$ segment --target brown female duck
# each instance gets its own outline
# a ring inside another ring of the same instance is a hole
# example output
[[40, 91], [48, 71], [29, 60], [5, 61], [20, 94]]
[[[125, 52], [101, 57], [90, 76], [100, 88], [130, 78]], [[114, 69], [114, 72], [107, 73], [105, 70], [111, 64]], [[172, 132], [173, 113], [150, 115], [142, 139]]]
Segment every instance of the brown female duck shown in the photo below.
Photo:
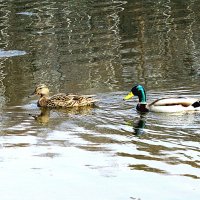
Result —
[[89, 106], [93, 106], [97, 99], [92, 98], [96, 95], [77, 95], [61, 93], [54, 95], [51, 97], [49, 97], [49, 91], [48, 87], [44, 84], [39, 84], [36, 88], [33, 94], [40, 96], [39, 100], [38, 100], [37, 104], [39, 107], [54, 108], [65, 108], [78, 107]]

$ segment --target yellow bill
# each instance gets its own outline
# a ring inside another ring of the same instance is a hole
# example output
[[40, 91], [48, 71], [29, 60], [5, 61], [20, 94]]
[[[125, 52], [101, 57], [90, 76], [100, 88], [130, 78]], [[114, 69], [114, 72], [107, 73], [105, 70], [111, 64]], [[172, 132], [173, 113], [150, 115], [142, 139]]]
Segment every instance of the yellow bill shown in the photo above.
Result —
[[131, 92], [129, 92], [128, 95], [123, 98], [124, 100], [128, 100], [134, 96], [135, 95]]

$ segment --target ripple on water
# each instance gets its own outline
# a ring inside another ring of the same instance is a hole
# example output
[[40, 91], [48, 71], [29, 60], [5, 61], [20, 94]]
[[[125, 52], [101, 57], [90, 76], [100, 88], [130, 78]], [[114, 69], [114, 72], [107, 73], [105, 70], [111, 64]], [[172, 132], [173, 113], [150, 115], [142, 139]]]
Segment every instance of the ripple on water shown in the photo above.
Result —
[[78, 110], [51, 110], [49, 113], [49, 119], [47, 123], [43, 124], [30, 117], [27, 118], [27, 112], [40, 113], [41, 109], [36, 107], [15, 107], [6, 114], [7, 120], [8, 133], [3, 140], [2, 145], [9, 147], [15, 147], [19, 146], [24, 147], [36, 146], [41, 148], [46, 147], [51, 149], [60, 148], [59, 152], [50, 150], [34, 153], [39, 157], [55, 157], [64, 155], [64, 147], [74, 147], [86, 152], [99, 152], [117, 159], [119, 163], [135, 171], [141, 171], [160, 174], [191, 177], [196, 179], [200, 178], [198, 171], [200, 167], [199, 158], [200, 141], [198, 132], [199, 128], [199, 114], [174, 115], [168, 114], [150, 113], [144, 116], [140, 116], [132, 107], [133, 102], [123, 102], [122, 98], [125, 94], [122, 92], [112, 93], [100, 94], [100, 101], [96, 107], [86, 112]]
[[30, 12], [19, 12], [15, 14], [21, 15], [30, 16], [36, 15], [36, 13]]
[[4, 50], [0, 49], [0, 58], [4, 58], [9, 57], [20, 56], [28, 54], [24, 51], [16, 50]]

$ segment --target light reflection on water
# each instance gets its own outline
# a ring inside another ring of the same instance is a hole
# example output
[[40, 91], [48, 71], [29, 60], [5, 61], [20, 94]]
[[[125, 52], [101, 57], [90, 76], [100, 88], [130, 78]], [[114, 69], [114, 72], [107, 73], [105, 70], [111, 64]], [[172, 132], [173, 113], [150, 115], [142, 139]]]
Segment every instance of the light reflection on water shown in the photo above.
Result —
[[[0, 189], [1, 199], [33, 199], [36, 195], [43, 199], [104, 199], [153, 199], [162, 193], [162, 199], [191, 199], [195, 200], [199, 198], [199, 170], [200, 166], [199, 157], [200, 141], [199, 136], [200, 132], [199, 113], [181, 114], [162, 114], [150, 113], [141, 117], [135, 110], [137, 99], [127, 102], [122, 101], [123, 97], [131, 88], [133, 83], [142, 83], [146, 87], [149, 102], [161, 97], [178, 95], [199, 98], [199, 73], [198, 46], [199, 14], [196, 4], [192, 1], [173, 2], [169, 1], [152, 2], [140, 1], [65, 1], [56, 2], [52, 1], [38, 2], [25, 0], [20, 2], [12, 1], [1, 3], [2, 12], [0, 16], [1, 36], [0, 46], [5, 56], [1, 57], [0, 64], [0, 148], [1, 178], [3, 185]], [[42, 82], [48, 84], [52, 95], [57, 92], [71, 92], [87, 94], [96, 94], [99, 100], [95, 108], [72, 109], [66, 110], [48, 110], [37, 108], [36, 103], [36, 98], [27, 98], [33, 91], [36, 84]]]

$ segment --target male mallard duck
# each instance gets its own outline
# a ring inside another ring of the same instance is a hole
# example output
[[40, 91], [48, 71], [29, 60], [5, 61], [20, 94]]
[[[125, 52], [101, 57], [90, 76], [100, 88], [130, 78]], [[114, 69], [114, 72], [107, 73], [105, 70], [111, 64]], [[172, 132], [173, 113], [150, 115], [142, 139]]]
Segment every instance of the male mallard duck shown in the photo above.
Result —
[[182, 97], [174, 98], [166, 98], [158, 99], [153, 102], [149, 104], [146, 103], [146, 93], [144, 87], [141, 85], [135, 85], [131, 90], [131, 91], [128, 95], [124, 97], [124, 100], [127, 100], [133, 97], [134, 96], [138, 96], [139, 100], [139, 102], [136, 107], [137, 111], [144, 112], [150, 112], [148, 111], [157, 112], [175, 112], [194, 111], [200, 111], [200, 100], [192, 98], [186, 98]]
[[36, 88], [33, 94], [40, 96], [39, 100], [38, 100], [37, 104], [39, 107], [58, 108], [67, 108], [74, 107], [91, 106], [95, 104], [93, 103], [97, 101], [97, 99], [92, 98], [95, 96], [93, 95], [81, 95], [66, 94], [62, 93], [54, 95], [51, 97], [49, 97], [49, 91], [48, 87], [44, 84], [39, 84]]

